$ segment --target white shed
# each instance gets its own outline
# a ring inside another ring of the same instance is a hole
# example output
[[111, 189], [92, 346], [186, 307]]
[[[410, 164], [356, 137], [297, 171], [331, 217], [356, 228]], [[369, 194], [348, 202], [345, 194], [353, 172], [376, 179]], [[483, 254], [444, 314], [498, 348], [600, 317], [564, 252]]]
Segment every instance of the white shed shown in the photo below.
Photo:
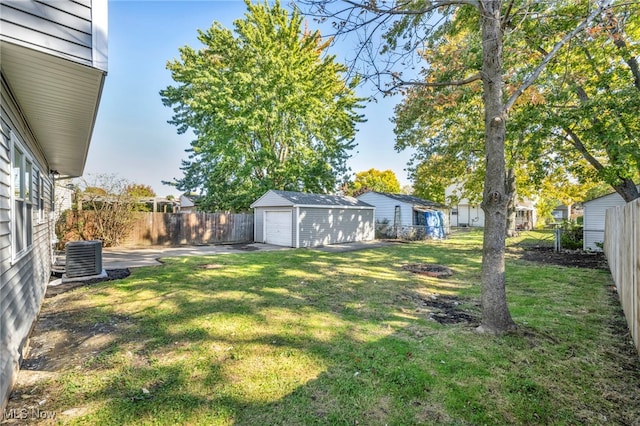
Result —
[[353, 197], [313, 194], [274, 190], [269, 190], [251, 205], [254, 210], [254, 241], [259, 242], [297, 248], [361, 241], [373, 240], [375, 235], [374, 222], [374, 207]]
[[357, 197], [357, 198], [375, 207], [375, 222], [380, 223], [386, 222], [391, 226], [398, 228], [424, 225], [423, 220], [426, 211], [430, 211], [441, 212], [444, 220], [444, 230], [445, 234], [449, 234], [449, 208], [442, 204], [411, 195], [387, 193], [373, 191], [369, 191]]
[[603, 249], [595, 244], [603, 243], [604, 239], [606, 210], [613, 207], [620, 206], [624, 206], [626, 203], [622, 196], [615, 192], [583, 203], [583, 250], [591, 250], [600, 251]]

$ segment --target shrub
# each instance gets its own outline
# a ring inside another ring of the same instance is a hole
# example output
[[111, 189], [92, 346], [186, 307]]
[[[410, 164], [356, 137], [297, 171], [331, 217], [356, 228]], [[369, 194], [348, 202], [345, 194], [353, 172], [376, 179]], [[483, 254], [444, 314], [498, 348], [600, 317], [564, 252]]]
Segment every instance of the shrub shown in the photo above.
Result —
[[571, 221], [566, 221], [561, 224], [561, 248], [566, 249], [574, 250], [583, 248], [583, 227]]

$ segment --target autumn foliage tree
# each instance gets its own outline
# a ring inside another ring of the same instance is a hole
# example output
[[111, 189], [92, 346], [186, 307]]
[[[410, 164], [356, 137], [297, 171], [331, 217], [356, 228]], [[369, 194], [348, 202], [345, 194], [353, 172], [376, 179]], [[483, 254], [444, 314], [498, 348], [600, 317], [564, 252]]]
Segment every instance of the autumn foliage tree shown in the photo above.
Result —
[[179, 134], [191, 129], [196, 136], [182, 165], [184, 177], [173, 182], [179, 190], [199, 193], [198, 206], [205, 210], [244, 210], [263, 193], [270, 189], [325, 193], [335, 190], [338, 183], [345, 180], [347, 169], [346, 162], [354, 145], [356, 126], [362, 119], [358, 112], [361, 105], [345, 75], [346, 68], [327, 52], [329, 42], [322, 39], [319, 32], [307, 29], [299, 12], [289, 12], [276, 1], [271, 7], [267, 2], [256, 4], [246, 1], [248, 11], [243, 19], [235, 20], [233, 32], [216, 22], [207, 31], [198, 31], [201, 48], [181, 47], [179, 59], [172, 60], [167, 65], [176, 84], [168, 87], [160, 92], [164, 105], [173, 107], [174, 114], [170, 123], [177, 125]]
[[[485, 214], [481, 279], [482, 283], [481, 297], [482, 313], [480, 332], [503, 333], [516, 327], [508, 308], [506, 295], [505, 246], [508, 207], [513, 198], [514, 174], [508, 170], [506, 159], [507, 139], [515, 137], [507, 133], [510, 113], [521, 96], [531, 88], [545, 68], [574, 37], [610, 10], [612, 0], [604, 0], [588, 7], [573, 7], [573, 2], [554, 2], [483, 0], [378, 1], [336, 3], [330, 0], [308, 0], [315, 15], [332, 21], [339, 33], [360, 32], [359, 52], [369, 53], [368, 72], [374, 79], [386, 76], [391, 77], [389, 90], [397, 89], [402, 91], [412, 86], [436, 89], [447, 87], [452, 96], [465, 93], [479, 100], [461, 98], [470, 106], [478, 104], [477, 123], [480, 137], [472, 139], [479, 147], [484, 173], [482, 208]], [[506, 73], [505, 63], [517, 59], [510, 56], [521, 51], [504, 51], [511, 40], [524, 41], [525, 26], [535, 26], [541, 20], [547, 20], [550, 24], [562, 25], [562, 31], [546, 33], [543, 47], [544, 53], [527, 62], [513, 74]], [[405, 79], [397, 67], [407, 63], [421, 66], [420, 80]], [[467, 30], [460, 40], [448, 34], [458, 29]], [[375, 44], [376, 32], [384, 40], [380, 46]], [[425, 108], [438, 108], [438, 103], [426, 102]], [[377, 59], [383, 54], [389, 59], [383, 64]]]
[[400, 184], [395, 174], [392, 170], [381, 171], [373, 168], [366, 171], [356, 173], [354, 181], [347, 184], [345, 190], [346, 195], [357, 196], [368, 191], [373, 191], [389, 193], [400, 193]]
[[127, 190], [132, 186], [126, 180], [110, 174], [100, 174], [78, 179], [75, 186], [75, 202], [73, 208], [62, 213], [56, 224], [56, 234], [59, 241], [59, 248], [64, 248], [64, 244], [69, 241], [80, 240], [100, 240], [105, 247], [117, 246], [123, 242], [132, 229], [136, 213], [136, 200]]
[[149, 198], [156, 197], [156, 193], [149, 185], [139, 184], [128, 184], [125, 189], [126, 193], [130, 195], [135, 198]]

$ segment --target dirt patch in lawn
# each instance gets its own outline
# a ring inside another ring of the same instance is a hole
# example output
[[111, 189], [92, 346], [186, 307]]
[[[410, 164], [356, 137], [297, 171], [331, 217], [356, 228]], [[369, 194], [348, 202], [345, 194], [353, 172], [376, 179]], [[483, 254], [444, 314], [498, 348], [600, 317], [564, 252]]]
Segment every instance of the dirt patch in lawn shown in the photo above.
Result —
[[437, 294], [425, 295], [417, 293], [405, 293], [397, 297], [397, 302], [408, 301], [415, 305], [414, 312], [424, 315], [433, 320], [441, 324], [451, 324], [464, 323], [477, 325], [479, 321], [477, 314], [472, 311], [469, 306], [470, 301], [465, 301], [461, 297]]
[[602, 252], [591, 252], [580, 250], [563, 250], [557, 253], [552, 246], [530, 246], [517, 249], [512, 249], [512, 252], [524, 260], [540, 263], [557, 265], [571, 267], [576, 267], [608, 270], [609, 268], [605, 257]]
[[410, 271], [414, 273], [420, 274], [433, 277], [441, 278], [445, 278], [453, 275], [453, 271], [448, 267], [441, 265], [433, 264], [415, 263], [410, 264], [402, 265], [402, 269]]

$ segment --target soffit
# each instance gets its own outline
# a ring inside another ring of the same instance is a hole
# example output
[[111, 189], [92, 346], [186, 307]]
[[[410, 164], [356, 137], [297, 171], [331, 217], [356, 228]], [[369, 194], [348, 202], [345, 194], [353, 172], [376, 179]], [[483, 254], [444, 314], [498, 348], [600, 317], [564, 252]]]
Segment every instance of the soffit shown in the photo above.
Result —
[[87, 156], [105, 76], [103, 71], [35, 50], [10, 43], [0, 41], [0, 63], [2, 71], [32, 133], [39, 148], [45, 156], [49, 164], [49, 168], [64, 176], [82, 176]]

